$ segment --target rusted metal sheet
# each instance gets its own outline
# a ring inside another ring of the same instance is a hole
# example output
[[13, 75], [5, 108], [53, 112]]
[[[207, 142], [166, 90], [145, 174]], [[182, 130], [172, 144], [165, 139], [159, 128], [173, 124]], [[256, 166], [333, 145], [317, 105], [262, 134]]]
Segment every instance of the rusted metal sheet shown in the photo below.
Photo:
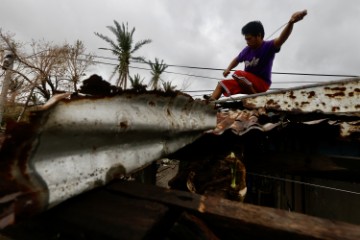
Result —
[[[288, 113], [275, 113], [270, 111], [268, 112], [263, 108], [258, 108], [260, 109], [246, 110], [235, 109], [218, 112], [216, 128], [207, 132], [221, 136], [226, 130], [230, 130], [235, 134], [240, 136], [245, 134], [249, 131], [254, 129], [266, 132], [279, 127], [285, 127], [290, 124], [300, 124], [313, 125], [326, 123], [333, 126], [339, 126], [339, 136], [346, 138], [351, 138], [354, 140], [360, 140], [360, 121], [359, 117], [353, 117], [349, 119], [338, 119], [325, 115], [315, 115], [312, 120], [303, 120], [299, 117], [292, 120], [286, 117]], [[274, 121], [269, 117], [270, 115], [275, 116], [276, 121]]]
[[[105, 184], [116, 177], [130, 173], [166, 155], [175, 151], [192, 142], [203, 134], [207, 130], [214, 128], [216, 124], [216, 112], [213, 106], [200, 101], [194, 101], [191, 97], [183, 95], [169, 96], [154, 94], [137, 94], [126, 93], [112, 97], [82, 98], [71, 100], [61, 101], [56, 106], [37, 114], [37, 121], [27, 125], [10, 127], [2, 146], [0, 153], [1, 159], [0, 205], [13, 209], [12, 214], [19, 214], [23, 213], [32, 214], [51, 207], [71, 197], [91, 189]], [[1, 219], [10, 219], [8, 214], [2, 217], [0, 212]]]
[[262, 108], [259, 109], [249, 110], [241, 110], [235, 109], [224, 111], [218, 112], [217, 120], [217, 124], [216, 128], [210, 131], [214, 134], [218, 135], [222, 134], [225, 130], [231, 129], [231, 131], [237, 135], [242, 135], [253, 129], [256, 129], [262, 131], [269, 131], [284, 123], [279, 121], [274, 123], [270, 122], [260, 123], [259, 120], [259, 116], [266, 115], [266, 111]]
[[247, 96], [239, 98], [245, 107], [252, 109], [263, 107], [267, 109], [282, 111], [309, 112], [314, 112], [318, 111], [327, 114], [351, 114], [360, 115], [360, 78], [352, 78], [338, 81], [334, 81], [322, 84], [317, 84], [271, 92]]
[[357, 133], [358, 136], [360, 136], [360, 120], [356, 120], [358, 121], [342, 122], [338, 123], [334, 123], [334, 124], [338, 124], [340, 126], [341, 136], [346, 137], [351, 135], [352, 134]]
[[[360, 139], [360, 78], [354, 78], [345, 80], [330, 82], [323, 84], [319, 84], [259, 94], [251, 95], [233, 99], [234, 102], [241, 101], [242, 107], [219, 111], [217, 127], [212, 132], [215, 134], [221, 134], [229, 128], [237, 135], [242, 135], [252, 129], [257, 129], [263, 131], [268, 131], [279, 126], [283, 127], [290, 123], [317, 124], [326, 122], [330, 125], [334, 125], [339, 126], [339, 136], [344, 137], [351, 137], [354, 139]], [[309, 118], [310, 113], [314, 115]], [[289, 116], [292, 116], [290, 120]]]

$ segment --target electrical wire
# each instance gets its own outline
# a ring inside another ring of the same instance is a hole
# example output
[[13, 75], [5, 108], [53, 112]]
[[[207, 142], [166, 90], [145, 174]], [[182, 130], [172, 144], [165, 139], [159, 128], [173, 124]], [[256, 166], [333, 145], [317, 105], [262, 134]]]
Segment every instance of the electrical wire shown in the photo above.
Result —
[[[351, 74], [350, 75], [344, 74], [329, 74], [309, 73], [288, 72], [272, 72], [272, 74], [285, 75], [293, 75], [314, 76], [335, 77], [359, 77], [359, 75]], [[219, 68], [205, 67], [189, 66], [183, 65], [169, 64], [165, 64], [170, 67], [183, 68], [202, 70], [223, 71], [223, 69]], [[199, 76], [190, 74], [183, 74], [174, 72], [164, 71], [164, 72], [168, 73], [184, 75], [197, 77], [204, 78], [219, 80], [223, 78], [215, 78], [203, 76]], [[112, 60], [118, 61], [118, 59], [114, 58], [107, 57], [95, 55], [92, 57], [96, 58]], [[148, 64], [150, 63], [146, 62], [131, 61], [132, 63], [141, 64]], [[103, 64], [107, 64], [116, 66], [117, 64], [108, 63], [97, 61], [93, 61], [95, 62]], [[150, 69], [131, 66], [128, 67], [142, 69], [151, 71], [151, 69]]]
[[360, 195], [360, 192], [358, 192], [342, 189], [331, 187], [315, 184], [305, 182], [294, 180], [278, 177], [266, 175], [256, 173], [248, 172], [247, 173], [247, 174], [255, 176], [260, 177], [281, 181], [298, 184], [314, 187], [321, 188], [329, 190], [339, 191], [341, 192], [353, 194]]
[[[306, 73], [284, 72], [272, 72], [272, 74], [287, 75], [297, 75], [308, 76], [325, 77], [323, 76], [330, 77], [358, 77], [358, 75], [333, 74], [328, 74]], [[222, 71], [224, 70], [219, 68], [205, 67], [201, 67], [181, 65], [171, 64], [166, 64], [168, 67], [181, 68], [200, 70]], [[222, 80], [222, 78], [218, 78], [193, 74], [182, 73], [178, 72], [170, 71], [165, 71], [162, 73], [174, 74], [198, 78], [217, 80], [217, 81]], [[297, 84], [316, 83], [320, 83], [323, 81], [310, 81], [273, 81], [272, 84], [294, 84], [299, 83]], [[96, 59], [106, 59], [111, 60], [118, 61], [118, 59], [109, 57], [95, 55], [85, 54], [80, 55], [87, 56], [91, 56]], [[101, 61], [92, 61], [97, 64], [102, 64], [106, 65], [117, 66], [118, 64]], [[129, 68], [138, 69], [140, 70], [151, 71], [151, 69], [142, 67], [134, 66], [129, 66]], [[140, 64], [149, 64], [149, 62], [144, 62], [132, 61], [133, 63]], [[286, 23], [280, 27], [272, 34], [267, 38], [269, 38], [282, 28]], [[210, 92], [213, 90], [197, 90], [200, 92]], [[32, 57], [43, 52], [36, 53], [29, 56], [26, 58]], [[272, 88], [269, 90], [280, 89], [285, 89], [283, 88]], [[79, 59], [79, 61], [89, 61], [86, 59]], [[197, 94], [193, 96], [198, 96]]]
[[[221, 78], [216, 78], [207, 76], [203, 76], [194, 74], [189, 74], [170, 71], [164, 71], [163, 73], [173, 74], [192, 77], [199, 78], [216, 80], [218, 81], [223, 79]], [[298, 73], [284, 73], [278, 72], [276, 73], [272, 72], [275, 74], [299, 75], [316, 76], [326, 76], [347, 77], [357, 77], [354, 75], [340, 75], [320, 74]], [[272, 85], [281, 84], [305, 84], [316, 83], [320, 83], [323, 81], [312, 81], [306, 80], [308, 81], [274, 81], [273, 80]], [[95, 63], [109, 65], [113, 66], [117, 66], [117, 64], [100, 61], [92, 61]], [[197, 69], [204, 70], [202, 69], [213, 70], [221, 70], [222, 72], [222, 69], [211, 68], [199, 67], [190, 67], [193, 69]], [[139, 67], [133, 66], [129, 66], [129, 68], [151, 71], [151, 69], [149, 68]], [[172, 65], [170, 66], [177, 67], [186, 68], [190, 66], [176, 65]], [[208, 93], [214, 91], [212, 90], [197, 90], [200, 92], [204, 92]], [[117, 60], [117, 59], [99, 56], [98, 58], [106, 59]], [[268, 90], [280, 90], [285, 88], [286, 87], [282, 88], [271, 88]], [[138, 62], [135, 62], [133, 63], [147, 64], [149, 63]], [[198, 97], [203, 95], [191, 95], [194, 97]]]

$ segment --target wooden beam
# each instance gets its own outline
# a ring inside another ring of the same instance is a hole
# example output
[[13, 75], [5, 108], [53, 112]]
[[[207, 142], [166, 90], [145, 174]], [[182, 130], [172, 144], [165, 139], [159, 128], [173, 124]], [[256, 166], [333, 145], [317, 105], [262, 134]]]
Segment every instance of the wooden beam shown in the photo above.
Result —
[[114, 182], [106, 186], [108, 190], [121, 194], [125, 194], [142, 199], [151, 200], [171, 206], [177, 206], [189, 210], [198, 214], [217, 226], [230, 231], [234, 231], [240, 234], [244, 233], [248, 236], [252, 236], [263, 239], [317, 239], [336, 240], [341, 239], [356, 240], [360, 239], [360, 226], [347, 223], [314, 217], [299, 213], [289, 212], [282, 210], [242, 203], [214, 197], [195, 194], [188, 192], [179, 191], [160, 188], [152, 185], [147, 185], [134, 182]]

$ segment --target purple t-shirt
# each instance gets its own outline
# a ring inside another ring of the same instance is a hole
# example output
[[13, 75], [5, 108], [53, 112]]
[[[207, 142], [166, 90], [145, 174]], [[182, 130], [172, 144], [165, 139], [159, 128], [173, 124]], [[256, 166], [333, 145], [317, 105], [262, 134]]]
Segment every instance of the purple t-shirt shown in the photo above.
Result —
[[258, 49], [253, 49], [247, 46], [241, 51], [237, 57], [238, 62], [244, 62], [245, 66], [245, 71], [252, 73], [259, 77], [263, 79], [269, 84], [271, 84], [271, 72], [274, 58], [276, 53], [281, 50], [274, 46], [274, 41], [272, 40], [270, 41], [263, 41], [262, 45]]

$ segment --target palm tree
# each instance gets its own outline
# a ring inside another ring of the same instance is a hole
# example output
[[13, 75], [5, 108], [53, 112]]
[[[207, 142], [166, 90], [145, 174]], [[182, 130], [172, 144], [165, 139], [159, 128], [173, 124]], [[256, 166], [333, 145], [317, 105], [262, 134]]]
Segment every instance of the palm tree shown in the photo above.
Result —
[[163, 82], [162, 84], [164, 92], [171, 92], [175, 91], [175, 90], [177, 86], [175, 85], [174, 87], [171, 82]]
[[137, 92], [142, 92], [146, 91], [146, 89], [147, 85], [143, 84], [143, 80], [145, 80], [140, 78], [142, 77], [138, 74], [137, 74], [135, 75], [134, 76], [134, 77], [129, 76], [131, 85], [133, 89]]
[[150, 86], [152, 89], [157, 90], [158, 88], [160, 77], [161, 74], [165, 71], [168, 66], [161, 60], [161, 64], [157, 58], [155, 58], [155, 62], [154, 63], [150, 62], [148, 62], [150, 66], [151, 70], [152, 77], [150, 81]]
[[115, 19], [114, 22], [115, 26], [106, 26], [116, 37], [116, 42], [111, 39], [110, 38], [99, 33], [95, 32], [95, 36], [96, 35], [107, 42], [111, 45], [111, 49], [105, 48], [100, 48], [102, 49], [111, 51], [117, 57], [119, 62], [115, 69], [118, 71], [119, 75], [116, 85], [125, 89], [127, 85], [127, 79], [129, 75], [129, 70], [130, 60], [141, 61], [145, 61], [143, 57], [134, 57], [133, 54], [141, 47], [146, 44], [151, 43], [151, 40], [149, 39], [142, 40], [137, 42], [133, 46], [133, 35], [135, 31], [134, 27], [130, 32], [128, 28], [128, 23], [120, 25]]

